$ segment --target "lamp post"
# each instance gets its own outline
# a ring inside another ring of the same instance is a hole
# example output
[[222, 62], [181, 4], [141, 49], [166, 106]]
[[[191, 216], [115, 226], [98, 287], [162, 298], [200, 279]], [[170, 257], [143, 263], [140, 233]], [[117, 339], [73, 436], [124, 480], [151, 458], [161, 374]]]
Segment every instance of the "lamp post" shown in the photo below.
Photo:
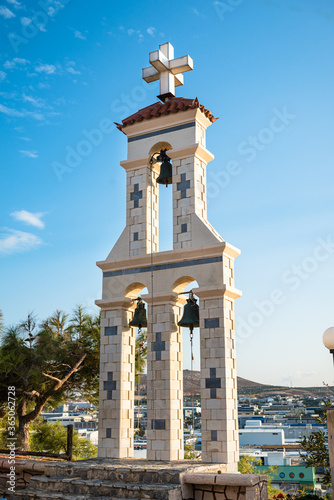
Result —
[[[332, 499], [334, 494], [334, 409], [327, 409], [327, 420], [328, 442], [328, 446], [330, 466], [331, 470], [332, 484]], [[330, 352], [333, 356], [333, 364], [334, 362], [334, 327], [330, 327], [324, 332], [323, 337], [323, 342], [325, 346]]]

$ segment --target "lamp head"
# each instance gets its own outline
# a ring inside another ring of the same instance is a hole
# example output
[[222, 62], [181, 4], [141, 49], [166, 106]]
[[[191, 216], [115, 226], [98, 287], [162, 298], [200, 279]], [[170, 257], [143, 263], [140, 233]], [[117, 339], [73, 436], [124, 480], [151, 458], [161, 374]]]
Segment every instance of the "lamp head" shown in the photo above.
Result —
[[334, 327], [330, 327], [324, 332], [323, 337], [323, 342], [326, 348], [330, 350], [330, 351], [334, 351]]

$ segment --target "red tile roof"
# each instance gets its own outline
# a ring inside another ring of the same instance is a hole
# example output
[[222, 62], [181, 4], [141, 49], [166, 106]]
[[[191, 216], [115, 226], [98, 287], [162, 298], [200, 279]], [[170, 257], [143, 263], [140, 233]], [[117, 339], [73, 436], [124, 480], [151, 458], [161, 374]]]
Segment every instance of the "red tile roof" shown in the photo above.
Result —
[[199, 103], [197, 97], [194, 99], [189, 99], [182, 97], [173, 97], [163, 102], [158, 102], [141, 109], [132, 115], [122, 120], [122, 124], [115, 123], [118, 129], [122, 131], [124, 127], [131, 125], [137, 122], [140, 122], [145, 119], [149, 119], [169, 114], [196, 108], [200, 109], [211, 122], [215, 122], [217, 118], [214, 117], [212, 113]]

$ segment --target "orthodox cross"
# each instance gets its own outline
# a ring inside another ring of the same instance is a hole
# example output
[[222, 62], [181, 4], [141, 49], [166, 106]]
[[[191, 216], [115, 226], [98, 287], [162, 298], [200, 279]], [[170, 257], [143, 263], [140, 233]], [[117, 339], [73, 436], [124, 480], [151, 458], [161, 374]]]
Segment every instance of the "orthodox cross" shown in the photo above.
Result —
[[168, 97], [175, 97], [175, 87], [183, 85], [183, 77], [182, 73], [193, 69], [193, 59], [188, 55], [174, 59], [174, 48], [170, 43], [159, 45], [159, 50], [155, 51], [149, 53], [149, 61], [152, 66], [142, 69], [142, 78], [148, 83], [155, 81], [160, 80], [160, 93], [159, 98], [164, 101]]

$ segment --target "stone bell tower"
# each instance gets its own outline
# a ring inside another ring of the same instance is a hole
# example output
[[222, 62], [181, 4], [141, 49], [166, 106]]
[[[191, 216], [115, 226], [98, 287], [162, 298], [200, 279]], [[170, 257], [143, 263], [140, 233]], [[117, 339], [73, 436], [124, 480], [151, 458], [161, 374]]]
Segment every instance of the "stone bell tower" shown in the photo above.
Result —
[[[237, 402], [234, 302], [241, 294], [234, 286], [234, 260], [240, 253], [238, 249], [226, 243], [207, 221], [206, 166], [214, 157], [206, 148], [206, 130], [216, 119], [198, 100], [175, 97], [175, 87], [183, 84], [182, 73], [194, 67], [189, 55], [175, 59], [172, 46], [167, 42], [150, 54], [150, 67], [143, 69], [143, 79], [148, 82], [160, 79], [160, 101], [137, 111], [116, 126], [127, 136], [128, 150], [127, 159], [121, 162], [127, 176], [126, 211], [126, 226], [106, 260], [96, 263], [103, 272], [103, 286], [102, 299], [95, 302], [101, 309], [100, 403], [99, 410], [99, 457], [126, 458], [133, 456], [135, 330], [129, 326], [135, 306], [134, 298], [146, 287], [149, 293], [141, 296], [147, 304], [148, 331], [147, 460], [183, 460], [183, 378], [182, 329], [176, 325], [181, 317], [185, 300], [180, 293], [194, 280], [199, 284], [194, 293], [199, 297], [200, 315], [202, 442], [202, 461], [225, 464], [228, 471], [236, 471], [238, 456]], [[166, 149], [172, 164], [173, 215], [173, 250], [159, 252], [159, 189], [166, 189], [156, 182], [160, 169], [160, 163], [149, 160], [162, 149]]]

